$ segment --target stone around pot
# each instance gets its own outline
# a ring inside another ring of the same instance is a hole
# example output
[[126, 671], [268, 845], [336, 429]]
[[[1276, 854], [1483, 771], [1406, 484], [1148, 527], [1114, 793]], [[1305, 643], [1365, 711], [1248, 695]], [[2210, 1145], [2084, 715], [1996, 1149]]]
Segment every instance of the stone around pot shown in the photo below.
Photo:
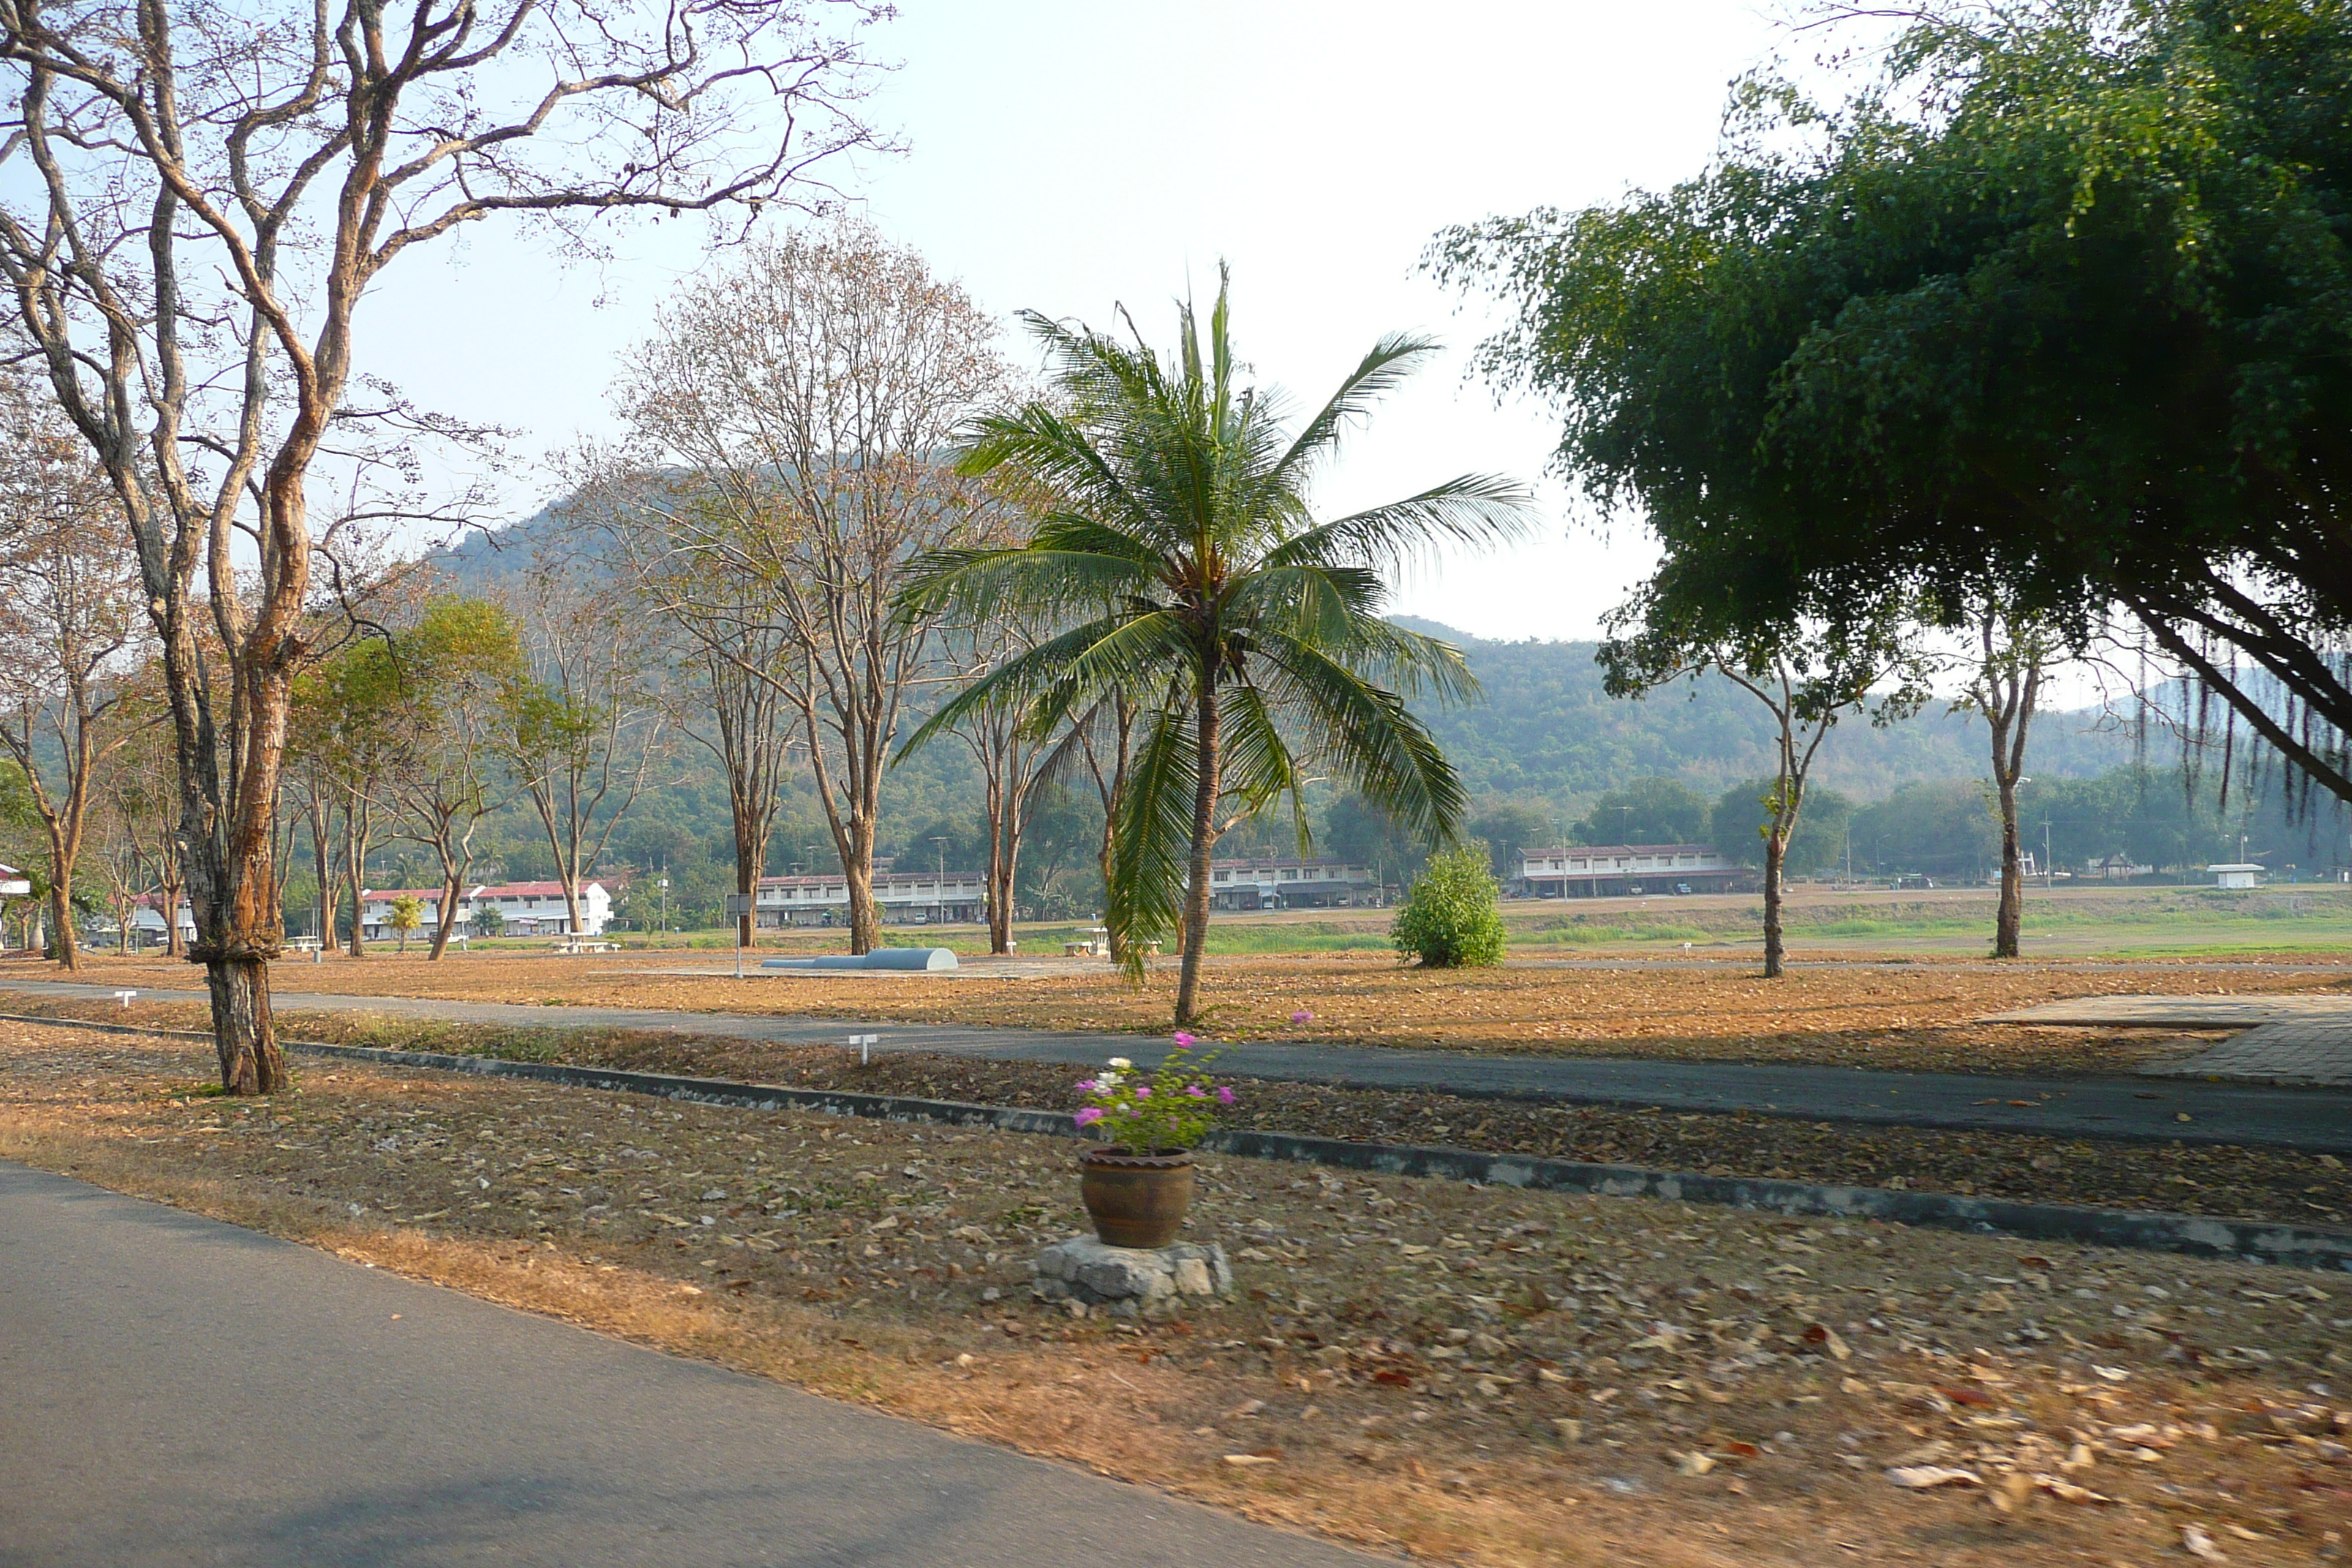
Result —
[[1182, 1149], [1139, 1153], [1120, 1147], [1097, 1147], [1082, 1154], [1082, 1198], [1102, 1242], [1112, 1247], [1154, 1249], [1167, 1246], [1177, 1237], [1193, 1196], [1195, 1175], [1192, 1153]]

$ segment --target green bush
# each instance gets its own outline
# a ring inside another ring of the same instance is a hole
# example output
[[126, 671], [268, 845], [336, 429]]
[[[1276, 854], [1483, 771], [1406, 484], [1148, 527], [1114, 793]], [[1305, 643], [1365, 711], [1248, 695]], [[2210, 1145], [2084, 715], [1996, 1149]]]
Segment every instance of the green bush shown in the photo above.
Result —
[[1475, 967], [1498, 965], [1505, 952], [1506, 931], [1497, 909], [1498, 889], [1482, 846], [1467, 845], [1433, 855], [1411, 889], [1393, 923], [1391, 939], [1402, 956], [1415, 957], [1429, 967]]

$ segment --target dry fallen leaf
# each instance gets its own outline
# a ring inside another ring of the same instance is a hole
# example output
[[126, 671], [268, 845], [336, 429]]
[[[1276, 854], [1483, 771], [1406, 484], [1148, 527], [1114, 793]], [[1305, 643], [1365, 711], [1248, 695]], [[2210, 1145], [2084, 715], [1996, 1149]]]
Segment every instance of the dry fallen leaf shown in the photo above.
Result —
[[1894, 1467], [1885, 1472], [1889, 1479], [1898, 1486], [1911, 1489], [1928, 1489], [1948, 1486], [1982, 1486], [1981, 1477], [1969, 1470], [1938, 1466]]
[[1273, 1457], [1255, 1454], [1227, 1454], [1223, 1457], [1224, 1464], [1244, 1468], [1273, 1464], [1276, 1462]]
[[2182, 1526], [2182, 1546], [2189, 1553], [2204, 1561], [2218, 1562], [2226, 1561], [2225, 1555], [2200, 1527], [2192, 1523]]
[[1677, 1472], [1685, 1477], [1699, 1477], [1706, 1475], [1717, 1467], [1717, 1461], [1712, 1458], [1696, 1449], [1678, 1455]]

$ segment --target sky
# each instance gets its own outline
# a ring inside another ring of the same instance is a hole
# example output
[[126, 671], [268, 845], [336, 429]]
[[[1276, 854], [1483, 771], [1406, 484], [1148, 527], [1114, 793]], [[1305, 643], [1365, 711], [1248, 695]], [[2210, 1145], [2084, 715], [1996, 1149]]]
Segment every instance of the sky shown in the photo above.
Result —
[[[1558, 426], [1543, 409], [1465, 379], [1467, 352], [1494, 324], [1488, 305], [1444, 291], [1418, 270], [1430, 237], [1446, 226], [1544, 205], [1588, 206], [1696, 174], [1711, 155], [1731, 79], [1780, 54], [1805, 52], [1761, 5], [1731, 0], [1465, 0], [1447, 6], [1274, 0], [1104, 5], [1098, 0], [902, 0], [899, 17], [875, 34], [877, 52], [899, 62], [866, 105], [868, 117], [907, 148], [834, 173], [866, 216], [1001, 316], [1024, 308], [1101, 324], [1123, 303], [1158, 341], [1171, 333], [1177, 297], [1213, 293], [1220, 259], [1232, 266], [1235, 339], [1259, 380], [1310, 405], [1385, 331], [1417, 329], [1441, 337], [1448, 351], [1384, 406], [1323, 481], [1317, 501], [1327, 511], [1388, 499], [1465, 471], [1505, 473], [1538, 486], [1540, 537], [1501, 553], [1449, 555], [1399, 584], [1395, 608], [1487, 637], [1585, 638], [1654, 558], [1637, 519], [1601, 528], [1544, 471]], [[529, 239], [490, 229], [387, 273], [362, 310], [362, 360], [431, 407], [521, 429], [526, 453], [552, 452], [614, 429], [604, 399], [618, 351], [645, 335], [662, 295], [703, 260], [688, 224], [619, 234], [610, 262], [570, 265]], [[548, 499], [544, 468], [527, 468], [509, 484], [514, 516]]]

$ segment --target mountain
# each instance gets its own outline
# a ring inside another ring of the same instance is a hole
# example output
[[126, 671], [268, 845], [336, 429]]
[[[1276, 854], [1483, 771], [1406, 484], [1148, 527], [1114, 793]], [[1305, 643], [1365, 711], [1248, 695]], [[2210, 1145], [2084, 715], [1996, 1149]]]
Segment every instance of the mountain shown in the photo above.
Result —
[[[1770, 718], [1754, 698], [1721, 677], [1708, 676], [1660, 689], [1636, 701], [1612, 698], [1603, 689], [1594, 641], [1490, 641], [1426, 619], [1398, 616], [1395, 624], [1460, 647], [1484, 689], [1484, 700], [1472, 708], [1423, 711], [1474, 796], [1537, 795], [1569, 807], [1637, 777], [1671, 776], [1706, 795], [1774, 770]], [[1912, 719], [1879, 731], [1860, 719], [1843, 722], [1824, 743], [1816, 772], [1818, 782], [1861, 800], [1876, 800], [1911, 784], [1931, 779], [1983, 777], [1989, 773], [1990, 736], [1980, 717], [1949, 713], [1937, 703]], [[2100, 727], [2103, 714], [2047, 712], [2034, 721], [2029, 767], [2054, 776], [2088, 777], [2132, 762], [2131, 738]]]

